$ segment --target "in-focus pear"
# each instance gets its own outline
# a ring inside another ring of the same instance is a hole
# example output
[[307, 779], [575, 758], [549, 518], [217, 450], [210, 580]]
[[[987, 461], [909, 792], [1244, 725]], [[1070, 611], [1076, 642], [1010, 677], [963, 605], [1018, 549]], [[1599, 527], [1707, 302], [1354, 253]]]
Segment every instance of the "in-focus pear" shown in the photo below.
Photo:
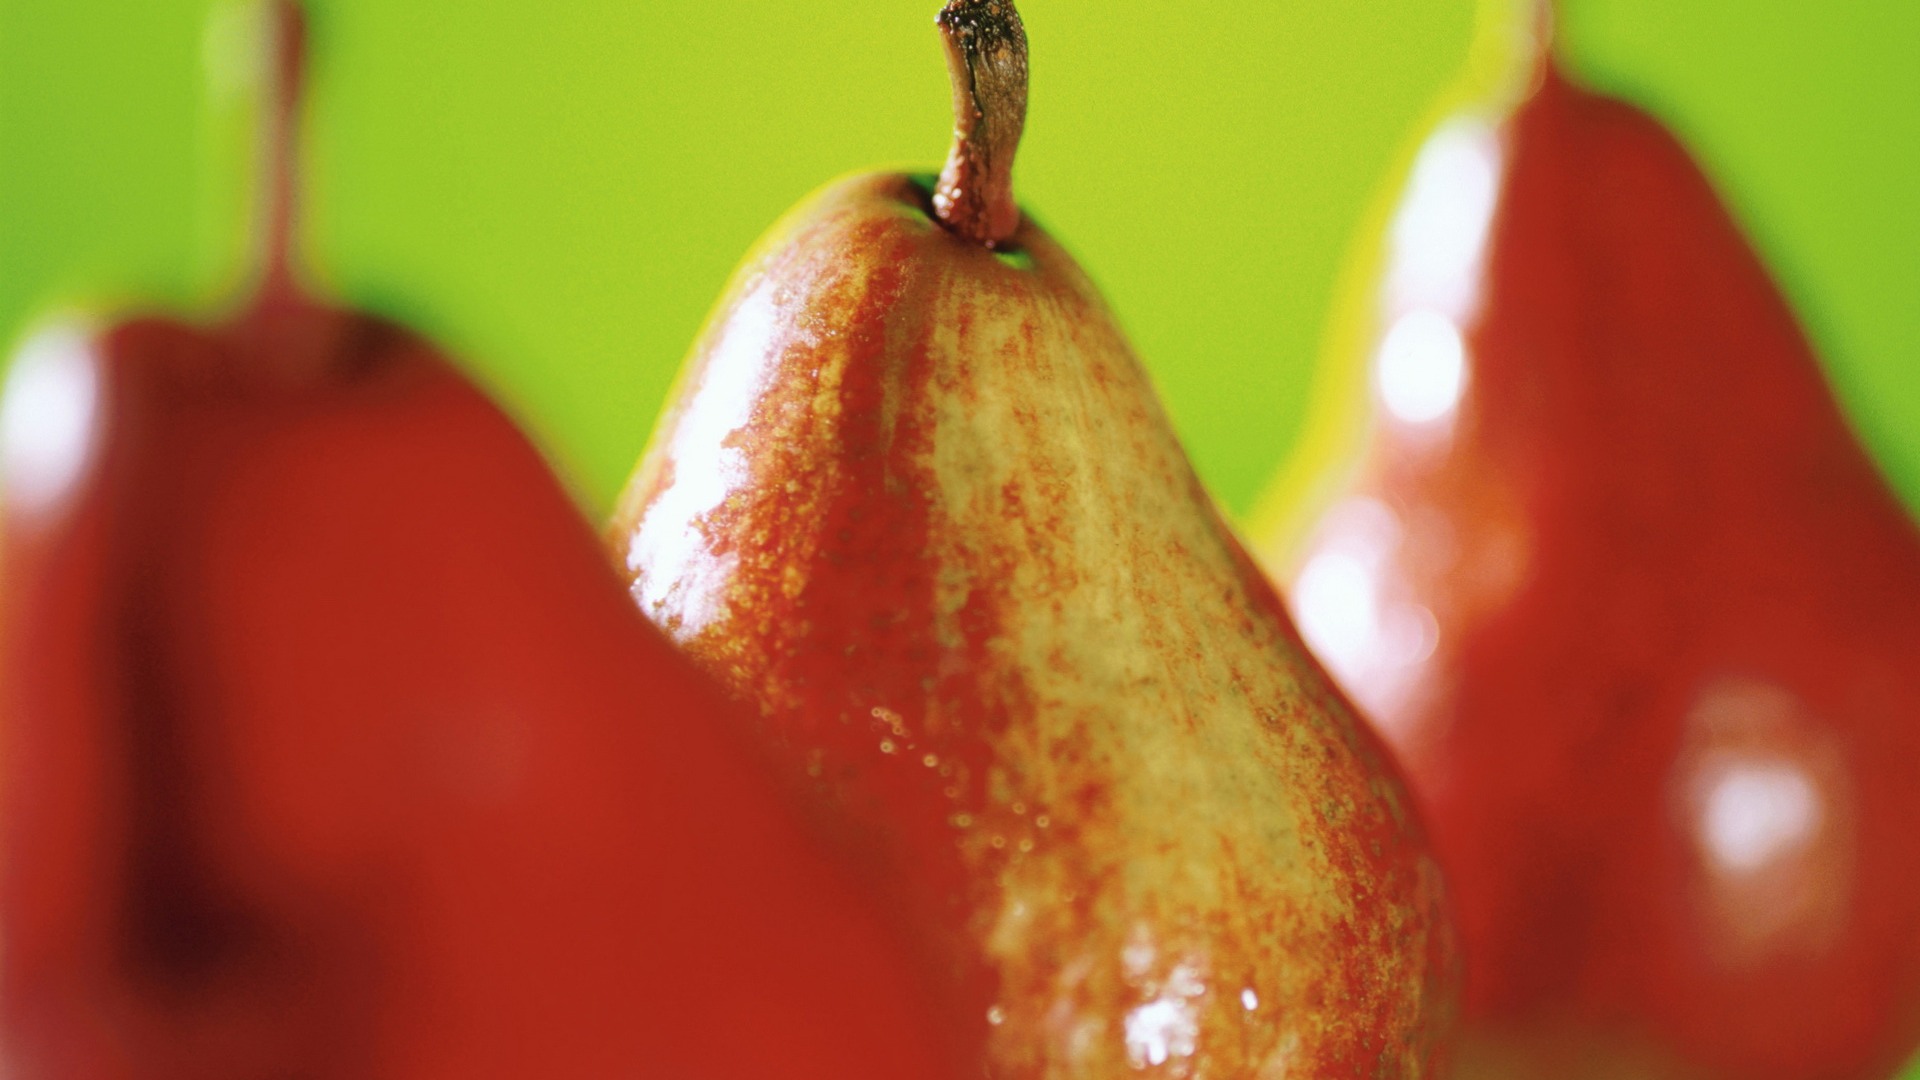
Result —
[[835, 182], [779, 223], [742, 267], [688, 361], [681, 386], [611, 528], [639, 606], [693, 657], [760, 710], [759, 734], [875, 858], [885, 888], [921, 928], [926, 963], [949, 994], [959, 1039], [982, 1054], [984, 1075], [1005, 1080], [1084, 1080], [1139, 1075], [1216, 1078], [1433, 1075], [1451, 999], [1452, 952], [1441, 887], [1392, 765], [1302, 648], [1285, 613], [1196, 480], [1143, 369], [1085, 273], [1012, 199], [1010, 175], [1027, 99], [1026, 37], [1008, 0], [953, 0], [939, 18], [955, 88], [956, 145], [940, 178], [866, 174]]

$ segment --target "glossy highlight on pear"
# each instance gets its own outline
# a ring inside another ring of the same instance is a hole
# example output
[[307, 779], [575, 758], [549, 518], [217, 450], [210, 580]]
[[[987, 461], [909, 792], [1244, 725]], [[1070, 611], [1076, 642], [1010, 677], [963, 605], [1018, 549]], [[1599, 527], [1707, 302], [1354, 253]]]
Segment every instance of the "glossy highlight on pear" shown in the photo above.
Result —
[[1920, 759], [1920, 535], [1849, 430], [1785, 301], [1685, 150], [1645, 113], [1578, 87], [1544, 52], [1528, 57], [1512, 105], [1466, 110], [1430, 135], [1386, 234], [1365, 356], [1370, 417], [1358, 455], [1331, 472], [1339, 490], [1270, 532], [1262, 552], [1285, 579], [1306, 640], [1394, 746], [1411, 774], [1460, 909], [1467, 962], [1468, 1075], [1786, 1079], [1890, 1076], [1920, 1040], [1920, 850], [1906, 836], [1920, 809], [1912, 762]]

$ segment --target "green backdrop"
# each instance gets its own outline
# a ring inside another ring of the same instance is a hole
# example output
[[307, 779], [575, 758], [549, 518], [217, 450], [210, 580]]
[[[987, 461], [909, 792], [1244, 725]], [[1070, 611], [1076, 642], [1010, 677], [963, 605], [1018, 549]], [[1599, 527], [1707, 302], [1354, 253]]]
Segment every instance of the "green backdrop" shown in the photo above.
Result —
[[[448, 342], [533, 430], [596, 513], [605, 508], [643, 444], [682, 353], [738, 256], [788, 205], [837, 173], [885, 164], [934, 165], [945, 151], [950, 108], [928, 0], [565, 0], [313, 0], [319, 49], [309, 130], [311, 212], [305, 244], [316, 273], [347, 299], [406, 319]], [[1339, 264], [1358, 220], [1466, 53], [1474, 0], [1024, 1], [1034, 54], [1032, 114], [1017, 180], [1024, 198], [1101, 282], [1157, 377], [1201, 472], [1231, 509], [1243, 512], [1295, 439]], [[1920, 5], [1908, 0], [1571, 0], [1563, 37], [1578, 72], [1655, 108], [1695, 147], [1793, 297], [1859, 426], [1910, 504], [1920, 506], [1920, 50]], [[0, 0], [0, 339], [54, 307], [130, 301], [206, 307], [235, 280], [245, 216], [245, 82], [232, 68], [231, 33], [207, 31], [213, 0]]]
[[[445, 339], [527, 421], [595, 511], [605, 507], [643, 445], [675, 366], [730, 269], [760, 231], [807, 191], [841, 172], [893, 163], [935, 164], [945, 151], [950, 108], [928, 1], [687, 0], [313, 0], [320, 49], [308, 139], [312, 202], [306, 249], [319, 274], [348, 299], [401, 316]], [[1035, 60], [1031, 123], [1017, 178], [1023, 198], [1078, 254], [1107, 292], [1153, 370], [1202, 473], [1230, 508], [1244, 512], [1297, 433], [1337, 269], [1357, 220], [1466, 52], [1473, 0], [1211, 0], [1207, 4], [1025, 0]], [[1861, 428], [1911, 505], [1920, 496], [1920, 6], [1905, 0], [1573, 0], [1564, 35], [1577, 69], [1656, 108], [1697, 148], [1783, 279]], [[51, 305], [129, 297], [202, 304], [233, 278], [244, 211], [244, 83], [207, 69], [230, 49], [206, 29], [218, 0], [0, 0], [0, 338]]]

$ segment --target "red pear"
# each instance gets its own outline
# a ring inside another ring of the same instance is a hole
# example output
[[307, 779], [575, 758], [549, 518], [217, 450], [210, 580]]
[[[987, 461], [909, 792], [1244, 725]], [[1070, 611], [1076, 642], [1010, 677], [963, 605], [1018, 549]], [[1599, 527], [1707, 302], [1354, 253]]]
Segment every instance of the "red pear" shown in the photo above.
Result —
[[1429, 140], [1394, 222], [1371, 347], [1375, 413], [1360, 462], [1300, 545], [1272, 544], [1308, 640], [1395, 745], [1412, 774], [1461, 911], [1467, 955], [1470, 1044], [1486, 1075], [1789, 1078], [1887, 1077], [1920, 1039], [1920, 723], [1920, 535], [1851, 433], [1789, 308], [1685, 149], [1643, 112], [1580, 88], [1545, 60], [1528, 94], [1505, 118], [1456, 117]]
[[1087, 277], [1052, 238], [1014, 205], [1009, 179], [1027, 96], [1026, 36], [1008, 0], [953, 0], [940, 18], [955, 86], [956, 147], [938, 184], [902, 175], [861, 175], [832, 184], [779, 224], [744, 265], [693, 352], [678, 395], [612, 527], [640, 606], [695, 658], [760, 710], [759, 734], [873, 854], [886, 889], [920, 926], [927, 963], [950, 994], [960, 1039], [978, 1046], [984, 1075], [997, 1078], [1433, 1076], [1449, 1012], [1453, 954], [1440, 884], [1393, 767], [1302, 648], [1280, 605], [1200, 487], [1138, 360]]
[[431, 345], [401, 327], [308, 297], [288, 273], [291, 89], [282, 102], [277, 204], [265, 282], [233, 318], [208, 327], [161, 317], [42, 334], [23, 350], [5, 403], [6, 571], [0, 981], [0, 1042], [10, 1078], [149, 1078], [804, 1077], [903, 1080], [944, 1075], [913, 975], [877, 916], [820, 849], [756, 754], [728, 738], [723, 699], [634, 613], [595, 538], [529, 443]]

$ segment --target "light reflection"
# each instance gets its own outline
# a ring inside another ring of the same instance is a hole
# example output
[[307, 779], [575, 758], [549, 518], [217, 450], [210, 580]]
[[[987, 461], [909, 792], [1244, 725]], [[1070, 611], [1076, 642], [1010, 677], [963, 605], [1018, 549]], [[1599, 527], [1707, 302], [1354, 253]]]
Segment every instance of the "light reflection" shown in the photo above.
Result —
[[1402, 589], [1389, 575], [1397, 564], [1405, 532], [1399, 515], [1378, 500], [1362, 497], [1343, 501], [1325, 516], [1311, 552], [1289, 590], [1291, 608], [1306, 643], [1323, 661], [1344, 690], [1383, 725], [1389, 725], [1439, 642], [1438, 622], [1430, 608], [1400, 597]]
[[1707, 686], [1689, 714], [1688, 744], [1677, 762], [1679, 824], [1697, 849], [1701, 909], [1709, 942], [1727, 963], [1744, 966], [1818, 947], [1845, 924], [1853, 878], [1853, 829], [1846, 767], [1829, 731], [1794, 693], [1770, 682], [1735, 677]]
[[1348, 678], [1362, 670], [1378, 633], [1373, 579], [1367, 568], [1350, 555], [1334, 550], [1321, 552], [1309, 560], [1295, 581], [1292, 595], [1302, 633], [1314, 651]]
[[1790, 762], [1741, 761], [1726, 764], [1709, 785], [1701, 804], [1700, 836], [1708, 853], [1724, 871], [1752, 872], [1804, 849], [1819, 827], [1822, 807], [1810, 776]]
[[1395, 557], [1404, 539], [1404, 526], [1397, 512], [1380, 499], [1357, 495], [1339, 502], [1322, 518], [1321, 531], [1329, 547], [1337, 547], [1369, 567], [1376, 567]]
[[1467, 377], [1465, 349], [1459, 328], [1450, 318], [1429, 309], [1419, 309], [1404, 315], [1394, 322], [1382, 341], [1376, 363], [1376, 377], [1381, 398], [1390, 413], [1404, 422], [1419, 424], [1432, 422], [1450, 414], [1459, 403]]
[[1826, 813], [1818, 779], [1809, 771], [1812, 761], [1802, 741], [1809, 727], [1798, 699], [1782, 688], [1762, 681], [1726, 680], [1709, 687], [1696, 702], [1689, 719], [1693, 747], [1682, 762], [1688, 773], [1696, 840], [1708, 860], [1722, 874], [1751, 874], [1788, 859], [1807, 847], [1819, 832]]
[[1479, 273], [1497, 202], [1502, 155], [1497, 134], [1491, 125], [1478, 119], [1456, 119], [1437, 129], [1420, 151], [1412, 170], [1407, 193], [1391, 226], [1391, 259], [1386, 298], [1392, 312], [1426, 307], [1459, 322], [1470, 317], [1477, 302]]
[[1197, 1033], [1197, 1021], [1191, 1009], [1183, 1002], [1163, 998], [1135, 1009], [1127, 1015], [1125, 1022], [1126, 1038], [1130, 1060], [1136, 1068], [1162, 1065], [1172, 1056], [1190, 1056], [1194, 1052]]
[[1422, 605], [1395, 603], [1386, 607], [1379, 620], [1380, 628], [1378, 656], [1382, 663], [1397, 667], [1418, 664], [1430, 659], [1438, 643], [1438, 623], [1431, 610]]
[[1124, 1020], [1125, 1037], [1130, 1063], [1137, 1069], [1164, 1065], [1172, 1059], [1192, 1057], [1196, 1051], [1199, 1028], [1197, 1011], [1191, 1002], [1205, 993], [1205, 987], [1196, 970], [1183, 964], [1175, 967], [1168, 977], [1163, 993], [1154, 1000], [1130, 1011]]
[[54, 508], [82, 478], [91, 459], [99, 410], [99, 372], [92, 345], [93, 335], [81, 326], [61, 325], [42, 331], [24, 344], [7, 379], [4, 401], [0, 403], [0, 467], [5, 479], [5, 501], [9, 512], [43, 513]]
[[731, 316], [722, 346], [709, 355], [697, 388], [678, 417], [666, 452], [671, 469], [670, 484], [656, 497], [632, 539], [627, 556], [628, 570], [640, 576], [635, 591], [645, 611], [667, 630], [682, 639], [698, 634], [718, 616], [718, 598], [738, 559], [733, 556], [716, 557], [706, 548], [701, 519], [722, 505], [730, 493], [748, 479], [746, 450], [729, 444], [730, 437], [751, 420], [753, 407], [771, 373], [769, 351], [782, 328], [770, 285], [763, 284], [742, 299]]

